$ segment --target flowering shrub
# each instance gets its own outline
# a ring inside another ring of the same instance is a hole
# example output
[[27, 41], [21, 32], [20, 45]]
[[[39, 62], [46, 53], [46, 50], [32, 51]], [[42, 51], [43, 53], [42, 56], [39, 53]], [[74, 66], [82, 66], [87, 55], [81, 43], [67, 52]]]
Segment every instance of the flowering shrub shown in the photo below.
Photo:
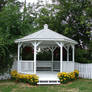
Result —
[[14, 71], [11, 71], [11, 78], [14, 80], [21, 82], [28, 83], [32, 85], [36, 85], [38, 81], [38, 76], [35, 74], [21, 74], [16, 71], [16, 70], [12, 70]]
[[79, 75], [79, 71], [78, 70], [74, 70], [74, 72], [67, 73], [65, 72], [59, 72], [58, 75], [57, 75], [60, 81], [60, 83], [64, 83], [63, 84], [68, 82], [74, 80], [78, 79]]

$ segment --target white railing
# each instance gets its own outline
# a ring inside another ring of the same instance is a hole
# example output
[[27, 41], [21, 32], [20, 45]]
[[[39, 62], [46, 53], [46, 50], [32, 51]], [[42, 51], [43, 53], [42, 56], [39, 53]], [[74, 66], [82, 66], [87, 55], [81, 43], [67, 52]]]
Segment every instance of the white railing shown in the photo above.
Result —
[[[60, 69], [60, 61], [52, 61], [54, 62], [50, 61], [36, 61], [36, 67], [37, 71], [40, 70], [41, 71], [45, 70], [46, 71], [58, 71], [59, 73]], [[19, 72], [24, 73], [33, 73], [34, 71], [34, 61], [22, 61], [24, 60], [20, 61], [18, 64], [19, 66], [18, 69], [19, 67]], [[74, 63], [72, 61], [66, 62], [68, 61], [63, 61], [62, 65], [63, 63], [62, 68], [63, 68], [62, 71], [65, 72], [73, 72], [74, 70]]]
[[60, 62], [58, 61], [52, 61], [54, 62], [50, 61], [38, 61], [36, 62], [37, 66], [37, 70], [38, 69], [42, 70], [41, 69], [52, 71], [56, 70], [60, 70]]
[[53, 70], [57, 70], [60, 71], [60, 61], [54, 61], [53, 64]]
[[[72, 61], [66, 62], [68, 61], [63, 61], [63, 72], [70, 72], [74, 70], [72, 69], [76, 69], [79, 70], [79, 76], [83, 78], [85, 78], [92, 79], [92, 63], [88, 64], [82, 64], [74, 62], [74, 64]], [[33, 72], [34, 68], [33, 70], [34, 62], [35, 61], [20, 61], [19, 66], [20, 71], [24, 73], [33, 73]], [[58, 61], [53, 61], [53, 65], [53, 70], [59, 70], [60, 68], [60, 62]], [[4, 75], [0, 75], [0, 80], [3, 79], [11, 78], [10, 77], [10, 75], [5, 73]], [[13, 70], [17, 69], [17, 65], [18, 67], [17, 63], [18, 65], [17, 61], [14, 61], [13, 66], [11, 70]], [[42, 60], [40, 63], [43, 62]], [[44, 60], [45, 64], [47, 64], [46, 63]], [[49, 67], [50, 66], [52, 65], [49, 65]], [[52, 61], [48, 61], [50, 62]], [[52, 63], [49, 63], [51, 64], [52, 64]], [[43, 65], [45, 66], [47, 65]]]
[[19, 72], [24, 73], [33, 73], [34, 71], [34, 61], [22, 61], [24, 60], [18, 62], [19, 67], [18, 65], [19, 71]]
[[92, 63], [88, 64], [85, 64], [75, 63], [75, 69], [79, 70], [79, 76], [83, 78], [85, 78], [92, 79]]
[[38, 67], [52, 67], [52, 62], [50, 61], [38, 61], [36, 62], [37, 66]]
[[[52, 68], [49, 70], [56, 71], [56, 70], [60, 71], [60, 61], [52, 61], [54, 62], [50, 61], [37, 61], [37, 67], [38, 67], [42, 68], [40, 67], [47, 68]], [[74, 62], [70, 61], [66, 62], [68, 61], [63, 61], [63, 64], [62, 62], [63, 65], [62, 66], [63, 70], [62, 68], [63, 72], [73, 72], [74, 70]], [[40, 70], [41, 70], [41, 69], [40, 68]], [[46, 69], [45, 68], [45, 70], [46, 70]]]
[[74, 62], [70, 61], [63, 61], [62, 64], [63, 64], [62, 67], [63, 68], [62, 71], [65, 72], [73, 72], [74, 70]]

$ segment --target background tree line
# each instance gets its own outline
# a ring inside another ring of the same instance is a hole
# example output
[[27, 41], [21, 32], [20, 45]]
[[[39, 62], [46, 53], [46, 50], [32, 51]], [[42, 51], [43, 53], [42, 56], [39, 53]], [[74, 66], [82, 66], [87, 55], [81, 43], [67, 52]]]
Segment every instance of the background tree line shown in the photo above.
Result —
[[44, 24], [48, 24], [50, 29], [51, 29], [59, 33], [78, 41], [78, 43], [80, 44], [76, 45], [76, 62], [87, 63], [91, 63], [92, 61], [92, 40], [89, 39], [92, 37], [91, 35], [90, 35], [92, 23], [92, 1], [90, 0], [57, 0], [55, 1], [59, 3], [57, 4], [48, 4], [42, 5], [40, 1], [36, 4], [28, 4], [27, 6], [25, 2], [20, 2], [16, 0], [0, 0], [0, 70], [5, 70], [12, 65], [13, 59], [13, 57], [17, 55], [17, 45], [13, 42], [17, 39], [26, 35], [34, 32], [42, 28]]

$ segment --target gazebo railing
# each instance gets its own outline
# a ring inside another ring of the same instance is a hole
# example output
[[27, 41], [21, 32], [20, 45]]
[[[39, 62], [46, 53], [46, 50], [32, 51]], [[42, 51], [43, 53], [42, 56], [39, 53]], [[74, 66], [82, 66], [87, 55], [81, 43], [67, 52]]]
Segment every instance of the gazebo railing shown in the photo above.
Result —
[[[60, 61], [52, 61], [54, 62], [50, 61], [36, 61], [36, 71], [56, 71], [60, 72]], [[18, 62], [18, 64], [19, 72], [24, 73], [28, 73], [28, 74], [32, 73], [30, 74], [34, 73], [34, 61], [22, 61], [24, 60]], [[62, 71], [65, 72], [70, 72], [74, 71], [74, 62], [72, 61], [63, 61], [62, 64]]]
[[34, 61], [25, 61], [21, 60], [23, 61], [19, 61], [19, 71], [22, 73], [34, 73]]
[[60, 70], [60, 62], [58, 61], [52, 61], [54, 62], [50, 61], [38, 61], [36, 62], [37, 66], [36, 64], [37, 68], [37, 70], [40, 71], [51, 71]]
[[65, 72], [73, 72], [74, 70], [74, 62], [72, 61], [64, 61], [62, 62], [63, 66], [62, 69], [63, 67], [62, 71]]

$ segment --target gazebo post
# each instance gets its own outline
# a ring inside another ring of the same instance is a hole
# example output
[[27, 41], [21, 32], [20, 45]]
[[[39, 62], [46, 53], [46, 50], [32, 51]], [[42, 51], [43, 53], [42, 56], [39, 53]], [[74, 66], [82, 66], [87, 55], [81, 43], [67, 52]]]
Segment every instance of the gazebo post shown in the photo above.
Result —
[[37, 50], [37, 46], [41, 43], [39, 42], [32, 42], [32, 43], [34, 47], [34, 74], [36, 74], [36, 60]]
[[51, 50], [52, 56], [52, 72], [53, 70], [53, 52], [55, 51]]
[[20, 50], [22, 43], [18, 43], [18, 64], [17, 71], [20, 72], [20, 64], [21, 66], [20, 61]]
[[74, 54], [75, 54], [74, 50], [75, 48], [73, 44], [72, 46], [72, 59], [73, 63], [75, 59], [74, 58]]
[[67, 62], [69, 62], [69, 45], [67, 48]]
[[61, 42], [56, 42], [60, 48], [60, 72], [64, 71], [63, 70], [63, 66], [62, 68], [63, 64], [62, 66], [63, 62], [62, 64], [63, 60], [63, 45], [65, 45]]
[[52, 58], [51, 56], [52, 64], [52, 72], [53, 70], [53, 65], [54, 55], [53, 57], [54, 54], [53, 53], [56, 48], [56, 47], [51, 46], [53, 47], [49, 48], [51, 52]]
[[36, 74], [36, 48], [37, 50], [36, 42], [34, 42], [34, 74]]

